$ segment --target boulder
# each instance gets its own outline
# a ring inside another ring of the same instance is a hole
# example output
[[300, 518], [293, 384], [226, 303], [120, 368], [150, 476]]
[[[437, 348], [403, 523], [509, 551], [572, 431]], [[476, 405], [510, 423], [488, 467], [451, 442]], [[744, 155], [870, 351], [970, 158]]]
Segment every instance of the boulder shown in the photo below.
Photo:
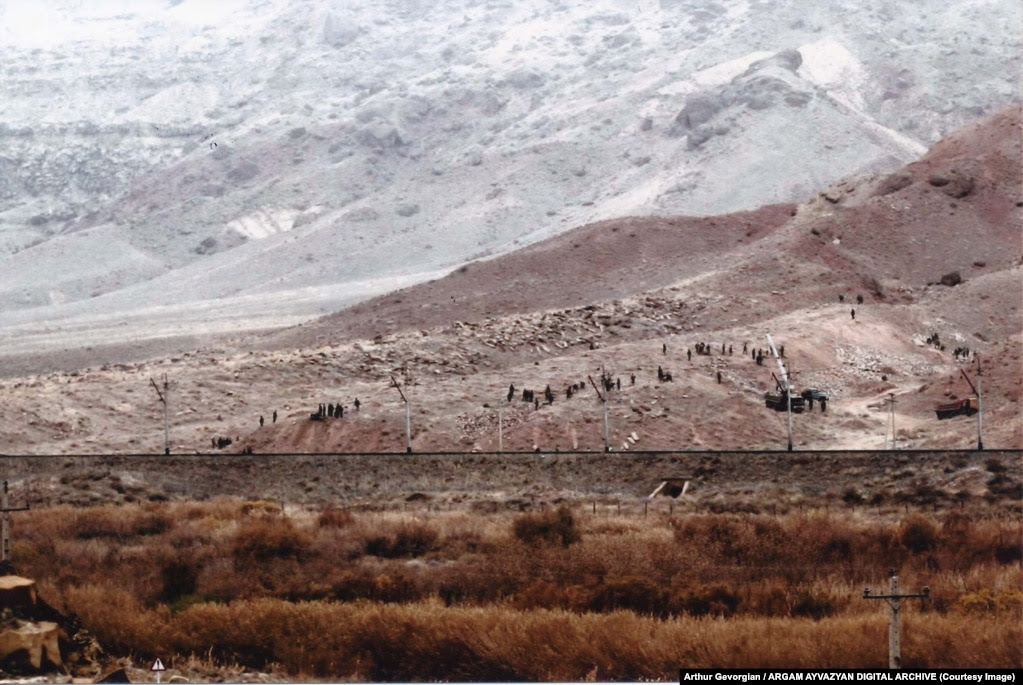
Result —
[[727, 103], [717, 96], [704, 93], [697, 93], [688, 98], [684, 107], [675, 118], [676, 126], [686, 131], [693, 130], [713, 118]]
[[0, 672], [21, 675], [47, 675], [58, 672], [76, 677], [95, 677], [99, 670], [99, 664], [104, 657], [102, 649], [91, 634], [81, 626], [76, 617], [63, 615], [39, 597], [34, 580], [16, 575], [8, 566], [5, 575], [0, 576]]
[[878, 185], [873, 194], [874, 197], [881, 197], [898, 191], [910, 186], [913, 182], [912, 176], [906, 173], [898, 172], [886, 176]]
[[34, 607], [37, 603], [38, 598], [35, 581], [16, 575], [5, 575], [0, 577], [0, 608], [23, 609]]
[[975, 179], [970, 173], [963, 173], [953, 170], [947, 173], [933, 173], [929, 175], [928, 182], [930, 185], [941, 189], [943, 193], [953, 198], [959, 199], [971, 194], [974, 191], [976, 183]]
[[972, 176], [956, 174], [952, 176], [949, 183], [942, 188], [942, 192], [953, 198], [958, 199], [968, 196], [975, 190], [975, 180]]
[[[115, 683], [122, 684], [131, 682], [123, 666], [103, 675], [94, 681], [96, 683]], [[172, 675], [172, 679], [167, 682], [174, 682], [173, 677], [177, 677]]]
[[59, 647], [59, 629], [56, 623], [48, 621], [31, 622], [15, 619], [14, 624], [0, 630], [0, 668], [8, 672], [15, 673], [38, 672], [45, 673], [64, 670]]
[[942, 276], [939, 282], [943, 285], [951, 287], [962, 283], [962, 279], [960, 273], [957, 271], [953, 271]]
[[408, 144], [410, 140], [409, 136], [405, 133], [393, 122], [382, 119], [375, 119], [364, 127], [358, 134], [358, 139], [365, 145], [377, 148], [387, 148], [396, 147]]

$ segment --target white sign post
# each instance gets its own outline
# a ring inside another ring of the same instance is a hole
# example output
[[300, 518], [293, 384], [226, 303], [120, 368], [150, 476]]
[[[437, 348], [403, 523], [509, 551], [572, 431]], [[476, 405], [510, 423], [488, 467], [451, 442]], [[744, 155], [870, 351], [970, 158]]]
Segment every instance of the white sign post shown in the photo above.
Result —
[[156, 674], [156, 682], [161, 684], [161, 678], [162, 672], [166, 670], [166, 669], [161, 660], [157, 658], [150, 669]]

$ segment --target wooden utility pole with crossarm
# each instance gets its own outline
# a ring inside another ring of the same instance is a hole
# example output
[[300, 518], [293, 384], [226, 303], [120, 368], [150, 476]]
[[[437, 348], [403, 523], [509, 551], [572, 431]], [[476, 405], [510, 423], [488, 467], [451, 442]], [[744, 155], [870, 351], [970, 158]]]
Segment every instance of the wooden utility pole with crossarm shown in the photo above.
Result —
[[8, 483], [5, 479], [2, 486], [2, 494], [0, 494], [0, 511], [3, 515], [2, 522], [2, 562], [8, 562], [10, 557], [9, 550], [10, 526], [10, 513], [16, 511], [21, 511], [28, 510], [30, 506], [13, 507], [9, 506], [8, 495]]
[[406, 453], [411, 454], [412, 452], [411, 439], [411, 429], [410, 406], [408, 399], [395, 378], [391, 374], [392, 385], [399, 393], [405, 405], [406, 425], [406, 436], [407, 440], [406, 447]]
[[926, 585], [920, 593], [900, 593], [898, 587], [898, 578], [893, 567], [889, 572], [890, 576], [890, 584], [889, 593], [885, 595], [872, 594], [869, 587], [864, 588], [863, 599], [885, 600], [891, 609], [889, 631], [889, 669], [901, 669], [900, 636], [900, 608], [901, 600], [912, 598], [928, 598], [930, 590]]
[[170, 455], [169, 444], [169, 424], [168, 413], [169, 385], [166, 374], [164, 374], [163, 381], [163, 392], [152, 378], [150, 380], [152, 385], [158, 394], [159, 400], [163, 404], [164, 424], [164, 455]]
[[609, 439], [609, 425], [606, 393], [602, 393], [590, 375], [587, 376], [587, 377], [597, 394], [602, 404], [603, 414], [603, 428], [604, 452], [610, 452]]

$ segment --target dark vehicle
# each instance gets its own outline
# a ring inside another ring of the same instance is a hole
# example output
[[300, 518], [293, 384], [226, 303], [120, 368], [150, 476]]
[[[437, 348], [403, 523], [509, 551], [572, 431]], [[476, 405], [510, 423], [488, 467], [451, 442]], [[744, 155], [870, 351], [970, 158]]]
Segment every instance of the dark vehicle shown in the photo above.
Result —
[[938, 419], [942, 420], [951, 418], [961, 415], [971, 416], [977, 413], [979, 409], [979, 402], [977, 397], [970, 397], [950, 402], [937, 405], [935, 411]]
[[938, 420], [942, 420], [951, 418], [961, 415], [971, 416], [977, 413], [980, 408], [979, 392], [970, 379], [962, 369], [959, 371], [966, 380], [974, 394], [973, 396], [945, 403], [938, 404], [935, 409]]
[[811, 400], [816, 401], [824, 400], [825, 402], [830, 400], [829, 396], [824, 392], [815, 388], [809, 388], [802, 391], [800, 395], [804, 400], [809, 401]]
[[805, 407], [805, 398], [801, 395], [795, 394], [795, 392], [786, 388], [772, 372], [772, 376], [775, 380], [777, 389], [776, 392], [766, 392], [764, 396], [766, 406], [777, 411], [787, 411], [790, 401], [792, 413], [800, 413], [804, 411]]
[[[788, 404], [786, 396], [784, 392], [767, 392], [765, 395], [765, 405], [769, 408], [779, 411], [788, 411]], [[793, 413], [802, 413], [805, 408], [805, 400], [801, 395], [791, 394], [791, 405]]]

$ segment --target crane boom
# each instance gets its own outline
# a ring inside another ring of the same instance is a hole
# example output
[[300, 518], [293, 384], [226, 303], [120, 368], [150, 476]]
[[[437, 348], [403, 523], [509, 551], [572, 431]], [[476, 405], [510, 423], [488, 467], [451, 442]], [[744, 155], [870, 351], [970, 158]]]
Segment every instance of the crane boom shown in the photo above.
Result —
[[790, 388], [790, 385], [787, 372], [769, 333], [766, 336], [771, 351], [777, 362], [784, 385], [784, 391], [788, 392]]
[[778, 364], [779, 370], [784, 383], [784, 388], [781, 389], [785, 396], [787, 415], [787, 424], [788, 442], [787, 447], [788, 451], [793, 451], [792, 430], [792, 414], [793, 406], [791, 388], [787, 372], [770, 335], [766, 334], [769, 347]]
[[401, 387], [391, 373], [390, 377], [392, 381], [392, 387], [395, 387], [403, 400], [407, 405], [408, 401], [401, 389]]
[[962, 375], [969, 385], [974, 394], [977, 395], [979, 394], [976, 388], [968, 376], [963, 369], [959, 369]]

